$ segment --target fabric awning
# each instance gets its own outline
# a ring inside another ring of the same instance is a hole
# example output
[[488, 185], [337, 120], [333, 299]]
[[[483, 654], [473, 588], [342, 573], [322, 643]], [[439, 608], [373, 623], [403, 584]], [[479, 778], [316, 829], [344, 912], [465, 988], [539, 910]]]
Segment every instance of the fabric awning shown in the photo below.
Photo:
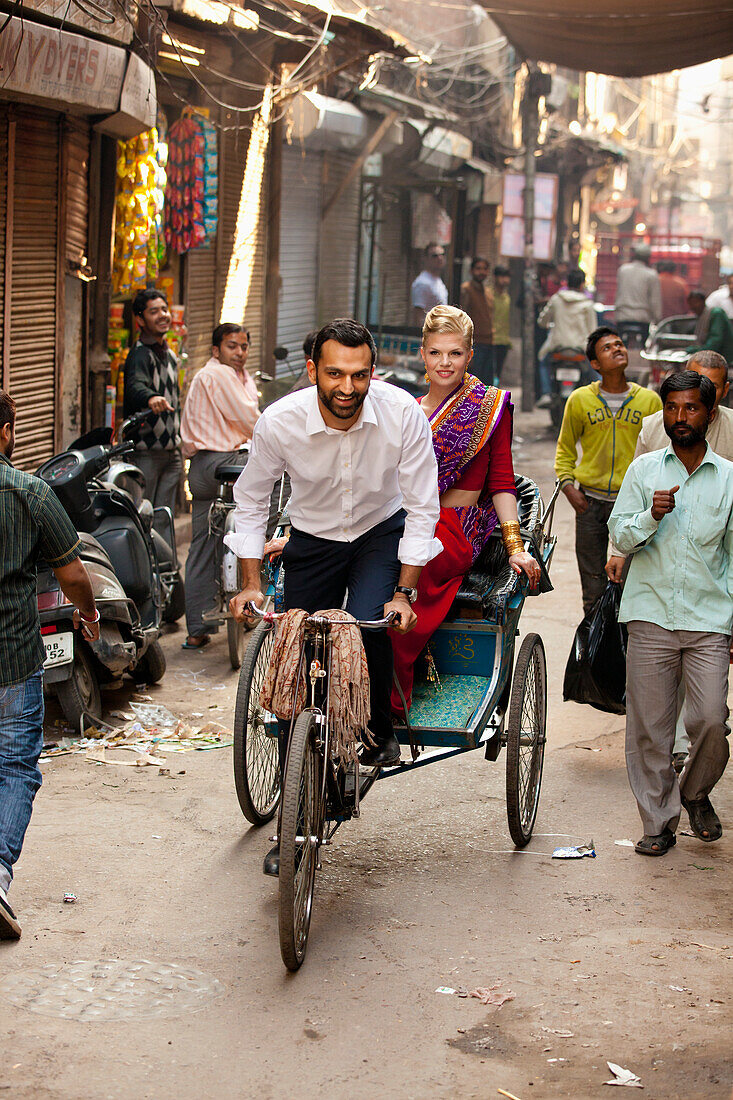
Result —
[[480, 1], [512, 44], [526, 59], [553, 63], [573, 70], [597, 72], [614, 76], [635, 77], [688, 67], [733, 53], [733, 5], [727, 0], [718, 3], [708, 0], [630, 0], [555, 0], [549, 13], [547, 0], [514, 0], [500, 7], [491, 0]]

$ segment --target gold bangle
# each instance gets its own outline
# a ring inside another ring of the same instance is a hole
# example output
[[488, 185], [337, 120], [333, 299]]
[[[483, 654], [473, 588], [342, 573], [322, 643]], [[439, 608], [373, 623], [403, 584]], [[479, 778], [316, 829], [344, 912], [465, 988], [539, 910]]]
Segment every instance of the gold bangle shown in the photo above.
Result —
[[524, 552], [524, 543], [520, 531], [520, 525], [518, 521], [508, 521], [501, 524], [502, 540], [508, 556], [516, 553]]

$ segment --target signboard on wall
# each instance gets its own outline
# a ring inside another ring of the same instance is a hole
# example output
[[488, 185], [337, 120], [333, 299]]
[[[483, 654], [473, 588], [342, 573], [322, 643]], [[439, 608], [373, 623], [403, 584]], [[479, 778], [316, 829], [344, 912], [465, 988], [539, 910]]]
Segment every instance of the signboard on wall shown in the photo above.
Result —
[[[535, 211], [533, 252], [537, 260], [551, 260], [554, 254], [558, 189], [558, 176], [551, 174], [538, 174], [535, 178]], [[504, 176], [503, 209], [500, 249], [501, 254], [508, 257], [523, 257], [525, 252], [524, 231], [524, 199], [525, 175], [517, 173], [508, 173]]]
[[103, 22], [92, 12], [87, 13], [80, 4], [69, 3], [69, 0], [23, 0], [23, 9], [26, 14], [31, 11], [37, 11], [48, 17], [58, 20], [63, 25], [70, 25], [81, 28], [93, 36], [101, 35], [123, 43], [131, 43], [136, 12], [132, 0], [115, 0], [114, 4], [106, 6], [107, 16]]
[[0, 63], [3, 89], [62, 103], [87, 106], [95, 112], [115, 111], [118, 107], [123, 80], [127, 66], [127, 52], [123, 48], [68, 32], [12, 17], [0, 37]]

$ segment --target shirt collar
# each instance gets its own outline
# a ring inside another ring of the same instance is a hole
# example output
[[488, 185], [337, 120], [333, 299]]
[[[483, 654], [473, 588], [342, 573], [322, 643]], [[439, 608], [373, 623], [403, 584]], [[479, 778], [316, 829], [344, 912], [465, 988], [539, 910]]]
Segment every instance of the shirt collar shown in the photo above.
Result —
[[158, 340], [141, 331], [140, 331], [138, 339], [143, 345], [154, 348], [159, 348], [164, 351], [167, 350], [168, 345], [165, 338]]
[[319, 405], [317, 386], [313, 385], [307, 392], [307, 399], [306, 434], [310, 436], [320, 433], [344, 435], [359, 430], [366, 424], [378, 424], [372, 396], [368, 391], [363, 403], [359, 419], [345, 432], [330, 428], [325, 424]]
[[211, 356], [202, 369], [220, 369], [224, 372], [228, 372], [244, 382], [245, 384], [251, 377], [245, 367], [240, 371], [233, 367], [224, 363], [218, 358]]
[[12, 468], [14, 468], [12, 464], [8, 458], [0, 451], [0, 464], [4, 464]]
[[[711, 448], [708, 442], [706, 445], [706, 452], [704, 457], [700, 464], [696, 469], [700, 469], [702, 465], [709, 464], [718, 469], [719, 464], [717, 455]], [[670, 456], [682, 465], [681, 461], [674, 451], [671, 440], [664, 452], [665, 463]]]

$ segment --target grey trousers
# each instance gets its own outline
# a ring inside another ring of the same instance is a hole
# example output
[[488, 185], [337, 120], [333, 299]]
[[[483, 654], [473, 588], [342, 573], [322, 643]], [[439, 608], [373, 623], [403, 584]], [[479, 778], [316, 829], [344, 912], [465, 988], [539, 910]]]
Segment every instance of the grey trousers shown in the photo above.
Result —
[[215, 470], [222, 463], [245, 465], [249, 455], [243, 451], [227, 452], [202, 451], [195, 454], [190, 460], [188, 478], [189, 487], [192, 497], [192, 537], [185, 570], [186, 616], [188, 635], [197, 637], [217, 632], [217, 624], [204, 624], [202, 614], [215, 606], [217, 598], [217, 570], [218, 566], [217, 537], [209, 532], [209, 510], [218, 493], [219, 483], [215, 477]]
[[[223, 463], [245, 466], [248, 459], [248, 453], [243, 451], [225, 452], [202, 451], [195, 454], [189, 464], [188, 483], [192, 498], [192, 537], [186, 564], [185, 581], [187, 630], [191, 638], [219, 632], [216, 623], [204, 623], [202, 615], [216, 606], [218, 587], [218, 570], [220, 566], [220, 538], [209, 531], [209, 510], [219, 491], [219, 483], [215, 476], [216, 468]], [[280, 482], [278, 480], [271, 496], [266, 536], [271, 539], [279, 517]], [[286, 503], [289, 495], [289, 482], [286, 477], [286, 491], [282, 498]]]
[[161, 450], [135, 451], [130, 460], [143, 472], [146, 482], [145, 496], [150, 500], [154, 507], [168, 507], [174, 516], [178, 487], [182, 471], [182, 461], [179, 448], [174, 450]]
[[[681, 795], [691, 801], [707, 796], [724, 772], [729, 757], [727, 696], [729, 663], [729, 638], [723, 634], [683, 630], [671, 631], [648, 622], [636, 620], [628, 623], [626, 707], [626, 759], [629, 782], [638, 806], [645, 835], [659, 835], [666, 828], [676, 830], [681, 812]], [[678, 781], [672, 763], [672, 755], [677, 714], [677, 689], [682, 678], [686, 689], [685, 716], [690, 742], [689, 759]]]
[[605, 565], [607, 560], [609, 534], [607, 525], [614, 503], [588, 497], [589, 508], [581, 515], [576, 513], [576, 555], [581, 581], [584, 614], [587, 614], [593, 604], [605, 590], [608, 579], [605, 573]]

